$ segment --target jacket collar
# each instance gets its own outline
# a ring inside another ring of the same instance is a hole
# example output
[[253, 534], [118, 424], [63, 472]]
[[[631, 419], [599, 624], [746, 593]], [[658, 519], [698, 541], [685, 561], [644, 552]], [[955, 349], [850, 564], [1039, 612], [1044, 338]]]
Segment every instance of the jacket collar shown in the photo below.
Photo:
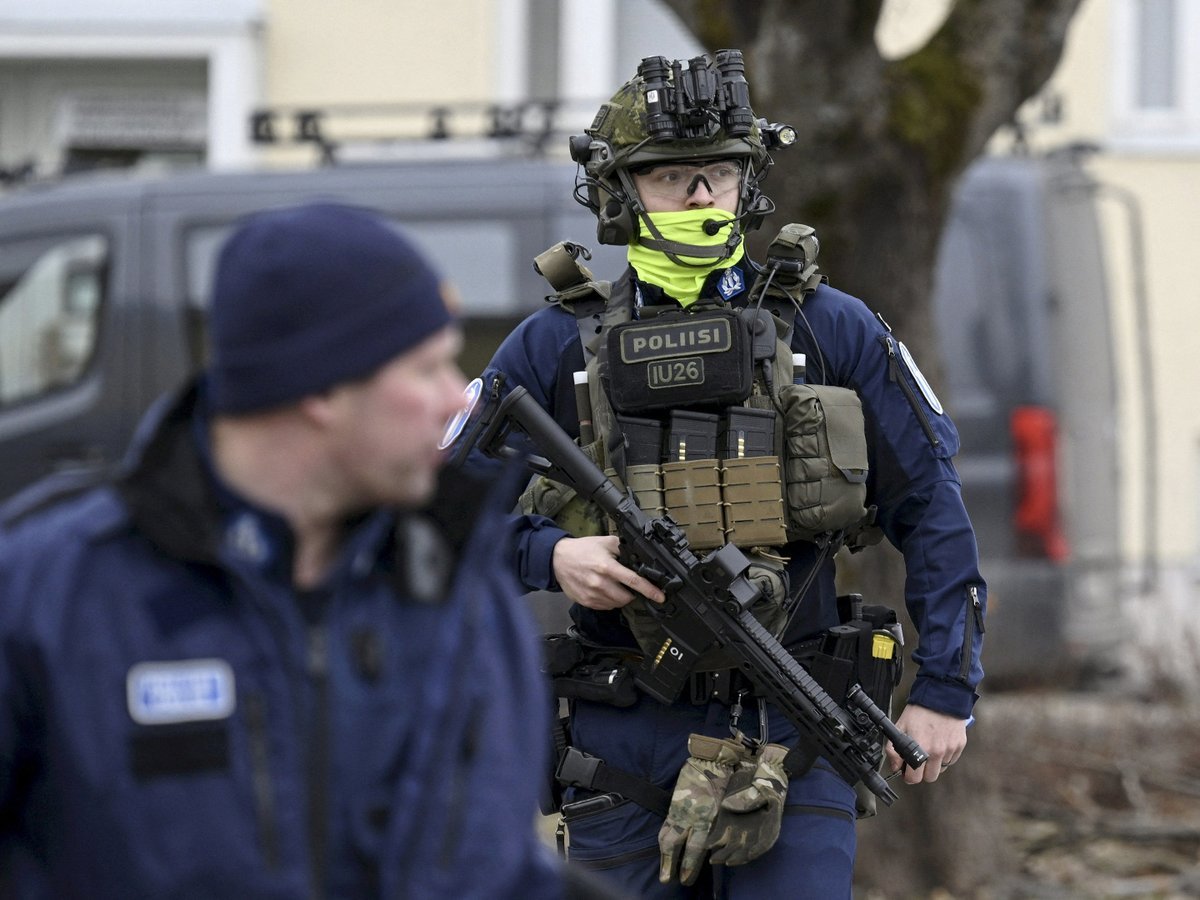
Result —
[[[251, 508], [223, 486], [211, 470], [201, 443], [206, 415], [203, 377], [198, 377], [154, 407], [144, 419], [115, 487], [127, 505], [134, 528], [167, 555], [183, 561], [220, 566], [222, 543], [229, 538], [230, 509]], [[441, 472], [435, 497], [420, 511], [392, 511], [385, 514], [392, 521], [382, 542], [376, 539], [375, 563], [405, 595], [432, 601], [445, 595], [457, 561], [472, 534], [480, 513], [490, 505], [482, 501], [492, 486], [469, 473], [458, 470]], [[378, 515], [371, 515], [359, 527], [378, 531]], [[271, 524], [267, 513], [268, 531], [276, 533], [283, 523]], [[428, 576], [431, 569], [439, 573], [435, 579]]]

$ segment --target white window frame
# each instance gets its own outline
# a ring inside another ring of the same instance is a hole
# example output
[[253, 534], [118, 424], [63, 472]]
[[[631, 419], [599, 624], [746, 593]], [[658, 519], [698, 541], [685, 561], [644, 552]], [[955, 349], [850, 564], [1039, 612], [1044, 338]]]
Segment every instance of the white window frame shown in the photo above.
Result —
[[[80, 10], [91, 11], [90, 0], [46, 0], [41, 4], [0, 0], [0, 58], [137, 60], [142, 59], [201, 59], [208, 67], [207, 121], [208, 125], [207, 156], [209, 168], [241, 168], [257, 159], [247, 123], [263, 95], [261, 32], [264, 19], [259, 0], [190, 0], [158, 8], [133, 2], [114, 2], [108, 14], [80, 20]], [[193, 12], [192, 17], [175, 21], [170, 11]]]
[[1112, 51], [1110, 145], [1117, 152], [1154, 153], [1200, 153], [1200, 3], [1195, 0], [1175, 0], [1173, 105], [1168, 108], [1145, 108], [1138, 105], [1137, 81], [1139, 68], [1138, 9], [1140, 0], [1112, 0], [1111, 47]]

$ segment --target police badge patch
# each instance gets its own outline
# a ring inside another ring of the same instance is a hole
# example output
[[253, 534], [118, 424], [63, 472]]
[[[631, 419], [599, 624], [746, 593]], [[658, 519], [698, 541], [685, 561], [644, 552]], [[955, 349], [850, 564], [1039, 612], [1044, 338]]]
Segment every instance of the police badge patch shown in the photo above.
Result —
[[745, 281], [741, 269], [735, 265], [725, 270], [725, 271], [718, 283], [717, 289], [723, 299], [727, 300], [743, 291], [745, 287]]

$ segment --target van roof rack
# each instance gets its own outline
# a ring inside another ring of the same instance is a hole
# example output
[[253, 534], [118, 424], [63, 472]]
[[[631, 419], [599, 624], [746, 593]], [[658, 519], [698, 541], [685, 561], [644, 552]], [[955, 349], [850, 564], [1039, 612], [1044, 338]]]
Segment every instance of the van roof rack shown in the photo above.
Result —
[[[313, 144], [323, 164], [337, 164], [345, 147], [416, 145], [454, 141], [481, 141], [500, 145], [501, 151], [534, 158], [550, 155], [553, 140], [561, 136], [564, 155], [569, 128], [563, 124], [568, 104], [559, 99], [514, 101], [510, 102], [404, 103], [380, 104], [355, 103], [333, 104], [320, 107], [309, 105], [284, 105], [261, 108], [250, 114], [251, 139], [258, 145]], [[586, 122], [590, 116], [581, 106], [579, 118]]]

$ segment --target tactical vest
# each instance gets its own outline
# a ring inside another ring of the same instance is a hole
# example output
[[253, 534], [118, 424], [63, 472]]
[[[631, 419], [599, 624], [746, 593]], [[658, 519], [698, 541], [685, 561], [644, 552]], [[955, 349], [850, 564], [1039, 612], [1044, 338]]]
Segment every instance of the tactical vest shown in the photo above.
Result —
[[[687, 534], [690, 546], [699, 554], [734, 542], [751, 560], [750, 576], [764, 591], [754, 615], [774, 634], [783, 630], [789, 603], [783, 546], [794, 540], [822, 540], [860, 525], [868, 518], [865, 502], [867, 466], [865, 429], [859, 397], [847, 388], [794, 383], [790, 335], [799, 305], [820, 281], [815, 265], [765, 292], [761, 308], [736, 310], [699, 301], [686, 309], [643, 307], [635, 321], [633, 292], [620, 296], [577, 261], [578, 247], [560, 243], [537, 258], [534, 265], [555, 288], [554, 300], [575, 314], [584, 350], [590, 418], [595, 438], [582, 449], [651, 516], [669, 514]], [[522, 498], [523, 511], [549, 516], [575, 537], [611, 533], [601, 511], [560, 484], [537, 478]], [[663, 634], [643, 603], [632, 603], [622, 610], [642, 649], [651, 653], [662, 644]], [[724, 667], [718, 652], [700, 662], [698, 670]]]

